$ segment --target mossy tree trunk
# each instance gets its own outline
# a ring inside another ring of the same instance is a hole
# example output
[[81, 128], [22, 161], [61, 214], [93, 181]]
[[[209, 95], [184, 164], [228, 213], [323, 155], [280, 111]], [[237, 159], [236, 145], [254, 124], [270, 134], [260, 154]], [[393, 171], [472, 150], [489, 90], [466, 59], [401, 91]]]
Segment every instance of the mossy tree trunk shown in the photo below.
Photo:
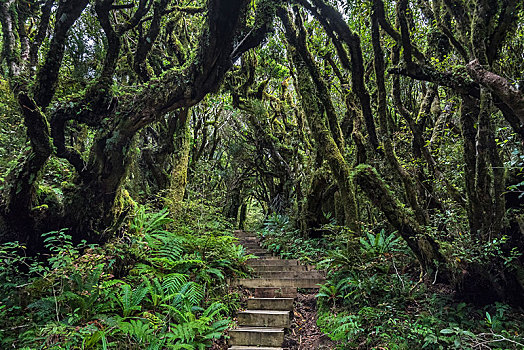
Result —
[[369, 199], [385, 216], [398, 233], [406, 242], [421, 264], [426, 272], [433, 274], [435, 279], [440, 278], [441, 281], [449, 282], [452, 277], [448, 269], [446, 260], [441, 253], [437, 242], [425, 233], [422, 227], [417, 221], [413, 212], [405, 207], [396, 197], [374, 168], [368, 165], [363, 164], [356, 167], [353, 176], [356, 182]]
[[[500, 148], [495, 141], [495, 113], [500, 113], [520, 138], [524, 135], [519, 116], [521, 94], [493, 71], [497, 70], [495, 63], [500, 54], [507, 36], [516, 27], [522, 3], [509, 1], [494, 1], [482, 0], [466, 4], [459, 2], [434, 2], [433, 7], [421, 6], [424, 16], [438, 25], [437, 41], [445, 45], [431, 45], [428, 56], [439, 57], [452, 47], [462, 59], [465, 69], [445, 71], [435, 69], [413, 40], [407, 14], [411, 4], [406, 0], [397, 1], [397, 29], [388, 23], [382, 0], [374, 0], [375, 9], [379, 10], [379, 23], [383, 30], [397, 42], [397, 49], [392, 51], [398, 56], [393, 60], [396, 67], [389, 69], [391, 73], [450, 88], [461, 102], [460, 118], [463, 152], [465, 200], [459, 190], [450, 184], [438, 167], [422, 137], [422, 132], [413, 118], [403, 110], [398, 95], [394, 95], [396, 107], [400, 110], [411, 129], [420, 153], [435, 177], [445, 185], [448, 196], [466, 208], [469, 225], [469, 236], [481, 246], [490, 244], [494, 238], [499, 239], [509, 229], [503, 225], [505, 213], [504, 193], [506, 176]], [[524, 259], [516, 259], [510, 268], [505, 267], [501, 259], [495, 258], [488, 262], [464, 264], [454, 276], [457, 290], [479, 301], [505, 300], [522, 304], [523, 283], [517, 272], [522, 270]], [[504, 254], [508, 253], [511, 245], [519, 249], [523, 248], [513, 232]], [[394, 84], [398, 84], [398, 78], [393, 78]], [[400, 47], [402, 51], [402, 62], [400, 58]]]
[[223, 213], [225, 217], [231, 220], [236, 227], [240, 207], [241, 207], [243, 202], [242, 193], [242, 184], [237, 183], [233, 187], [229, 189], [229, 192], [227, 198], [227, 202], [224, 207]]
[[187, 120], [188, 111], [186, 109], [182, 115], [184, 116], [179, 118], [179, 124], [174, 134], [174, 143], [173, 168], [171, 172], [168, 197], [167, 201], [172, 213], [176, 214], [181, 208], [186, 189], [187, 181], [189, 159], [190, 147], [190, 133], [189, 124]]
[[244, 201], [241, 206], [240, 210], [238, 223], [238, 227], [240, 230], [244, 230], [246, 228], [245, 225], [247, 217], [247, 211], [249, 203], [250, 202]]
[[326, 168], [323, 167], [316, 170], [311, 176], [310, 182], [308, 185], [308, 191], [306, 194], [304, 206], [303, 206], [301, 215], [302, 221], [302, 231], [307, 233], [312, 237], [317, 238], [321, 236], [320, 226], [328, 223], [325, 213], [323, 211], [324, 195], [330, 184], [328, 173], [326, 173]]
[[289, 14], [282, 10], [279, 15], [285, 27], [288, 46], [296, 73], [296, 88], [300, 96], [301, 104], [303, 108], [315, 141], [319, 156], [327, 162], [338, 185], [345, 213], [345, 224], [354, 232], [359, 232], [358, 215], [357, 206], [351, 176], [351, 169], [344, 157], [341, 150], [337, 145], [326, 114], [325, 102], [318, 98], [319, 90], [315, 85], [320, 86], [320, 91], [326, 89], [321, 87], [324, 83], [318, 73], [317, 68], [307, 48], [305, 37], [306, 33], [301, 22], [300, 15], [294, 16], [298, 25], [298, 31], [291, 19]]
[[[211, 92], [216, 91], [233, 62], [244, 52], [258, 45], [264, 38], [274, 13], [273, 4], [263, 0], [256, 9], [255, 22], [248, 31], [247, 14], [251, 2], [247, 0], [210, 0], [202, 10], [206, 15], [192, 61], [151, 77], [144, 74], [143, 64], [157, 39], [159, 26], [165, 16], [170, 16], [171, 12], [162, 10], [169, 1], [158, 1], [150, 8], [147, 1], [140, 1], [139, 6], [132, 8], [133, 16], [123, 23], [114, 20], [112, 12], [122, 10], [114, 7], [113, 0], [96, 1], [95, 14], [107, 38], [106, 54], [100, 74], [90, 82], [89, 87], [79, 94], [67, 97], [51, 109], [47, 109], [55, 94], [68, 31], [88, 5], [88, 0], [76, 1], [66, 0], [54, 7], [44, 6], [38, 27], [44, 38], [36, 37], [30, 49], [37, 52], [47, 33], [51, 32], [48, 50], [41, 65], [33, 70], [38, 63], [21, 55], [9, 58], [12, 84], [24, 98], [20, 107], [27, 110], [37, 133], [28, 132], [33, 152], [19, 164], [23, 170], [18, 177], [13, 171], [10, 183], [15, 192], [5, 192], [1, 213], [7, 223], [15, 222], [23, 212], [10, 210], [8, 206], [24, 206], [25, 216], [35, 222], [33, 212], [35, 190], [39, 173], [52, 152], [71, 163], [78, 175], [72, 189], [64, 189], [64, 211], [55, 225], [70, 228], [75, 240], [85, 238], [92, 242], [100, 242], [107, 238], [112, 228], [125, 213], [120, 195], [134, 154], [134, 140], [139, 131], [175, 110], [193, 106]], [[150, 30], [139, 33], [148, 37], [139, 37], [135, 60], [139, 81], [145, 82], [135, 87], [141, 91], [125, 91], [117, 97], [113, 96], [112, 88], [119, 59], [128, 53], [123, 52], [122, 38], [151, 14]], [[0, 5], [0, 18], [4, 37], [14, 39], [3, 43], [8, 52], [19, 53], [17, 45], [24, 45], [26, 37], [19, 37], [17, 33], [23, 33], [26, 22], [14, 20], [11, 1]], [[96, 135], [87, 160], [65, 142], [66, 124], [72, 121], [93, 128]], [[28, 242], [27, 234], [38, 241], [40, 234], [49, 229], [44, 225], [37, 227], [31, 223], [31, 229], [26, 231], [14, 229], [15, 234], [10, 236], [2, 235], [1, 240], [16, 239]], [[34, 93], [28, 93], [29, 87], [17, 78], [21, 72], [33, 73]], [[53, 31], [46, 30], [51, 22], [48, 13], [56, 14]], [[50, 132], [46, 132], [46, 119], [49, 123]], [[55, 149], [50, 149], [51, 136]]]
[[186, 129], [188, 109], [183, 108], [178, 111], [170, 113], [162, 120], [144, 129], [139, 135], [135, 146], [139, 154], [138, 158], [133, 163], [131, 170], [130, 178], [127, 185], [133, 197], [147, 200], [155, 198], [168, 197], [168, 193], [174, 168], [178, 163], [179, 159], [175, 157], [185, 145], [181, 138], [181, 134], [185, 133], [182, 129]]

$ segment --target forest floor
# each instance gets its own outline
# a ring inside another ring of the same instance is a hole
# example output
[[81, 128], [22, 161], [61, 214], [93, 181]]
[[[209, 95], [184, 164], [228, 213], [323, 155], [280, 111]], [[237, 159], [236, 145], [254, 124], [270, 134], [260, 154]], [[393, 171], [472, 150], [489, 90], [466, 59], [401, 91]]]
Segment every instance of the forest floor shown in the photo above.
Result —
[[317, 310], [316, 293], [308, 294], [298, 293], [294, 306], [294, 313], [291, 327], [285, 338], [284, 348], [292, 350], [311, 350], [315, 349], [324, 350], [328, 350], [335, 349], [336, 345], [327, 335], [323, 334], [317, 325]]

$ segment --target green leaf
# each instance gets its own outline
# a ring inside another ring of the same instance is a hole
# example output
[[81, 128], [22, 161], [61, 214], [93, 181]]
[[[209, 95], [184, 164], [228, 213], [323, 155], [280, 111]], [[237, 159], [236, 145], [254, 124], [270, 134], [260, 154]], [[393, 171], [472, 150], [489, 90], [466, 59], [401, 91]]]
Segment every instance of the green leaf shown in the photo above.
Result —
[[455, 333], [453, 329], [445, 328], [447, 329], [443, 329], [439, 332], [442, 334], [451, 334]]

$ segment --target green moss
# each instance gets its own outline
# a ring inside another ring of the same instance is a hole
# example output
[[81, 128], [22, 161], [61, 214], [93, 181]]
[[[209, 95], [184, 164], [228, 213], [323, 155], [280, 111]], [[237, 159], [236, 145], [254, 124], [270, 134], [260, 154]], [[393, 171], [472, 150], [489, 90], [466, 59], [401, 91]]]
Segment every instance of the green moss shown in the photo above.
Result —
[[115, 201], [114, 211], [115, 213], [119, 213], [123, 212], [126, 208], [131, 208], [135, 209], [138, 205], [136, 201], [132, 198], [127, 190], [123, 189], [117, 197]]
[[62, 197], [62, 192], [60, 189], [56, 188], [46, 185], [41, 185], [37, 187], [36, 196], [36, 205], [31, 209], [40, 211], [49, 209], [53, 212], [60, 212], [63, 205], [61, 197]]

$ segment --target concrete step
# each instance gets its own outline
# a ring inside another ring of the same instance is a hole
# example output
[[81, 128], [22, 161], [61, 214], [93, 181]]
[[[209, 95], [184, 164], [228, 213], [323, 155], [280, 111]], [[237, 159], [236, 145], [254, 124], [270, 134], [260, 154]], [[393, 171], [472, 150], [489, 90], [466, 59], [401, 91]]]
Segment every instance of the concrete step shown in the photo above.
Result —
[[320, 284], [325, 284], [325, 278], [260, 278], [256, 278], [254, 279], [240, 279], [234, 280], [233, 284], [236, 286], [242, 286], [246, 288], [273, 287], [281, 288], [282, 287], [292, 287], [303, 288], [318, 289]]
[[260, 242], [260, 238], [256, 236], [242, 236], [240, 237], [235, 237], [237, 238], [239, 242], [243, 243], [252, 242]]
[[233, 330], [229, 330], [229, 345], [234, 346], [239, 346], [246, 345], [251, 346], [256, 345], [260, 347], [281, 347], [284, 340], [284, 328], [252, 327], [241, 327]]
[[229, 347], [228, 350], [284, 350], [283, 348], [277, 347], [267, 347], [249, 346], [231, 346], [233, 347]]
[[269, 279], [273, 278], [282, 279], [305, 279], [303, 278], [309, 279], [324, 278], [324, 275], [320, 272], [316, 270], [310, 271], [258, 271], [257, 273], [258, 277], [263, 278]]
[[266, 254], [271, 253], [267, 250], [262, 248], [247, 248], [246, 251], [251, 254], [257, 255], [262, 254]]
[[293, 305], [294, 299], [292, 298], [279, 298], [276, 297], [272, 298], [251, 298], [247, 299], [247, 308], [250, 310], [285, 310], [290, 311], [293, 309]]
[[250, 252], [246, 252], [249, 254], [251, 254], [257, 256], [259, 258], [271, 258], [274, 256], [270, 255], [272, 254], [267, 252], [263, 253], [255, 253], [257, 254]]
[[260, 243], [261, 242], [260, 237], [252, 236], [249, 236], [245, 237], [236, 237], [238, 238], [238, 242], [241, 243], [258, 242]]
[[288, 266], [299, 265], [299, 261], [295, 259], [287, 259], [289, 260], [278, 258], [280, 257], [273, 257], [275, 258], [259, 259], [250, 259], [248, 262], [249, 265], [253, 267], [258, 266], [268, 266], [270, 265], [275, 266]]
[[240, 244], [244, 246], [244, 248], [249, 249], [262, 249], [262, 248], [259, 242], [255, 241], [251, 241], [249, 242], [245, 242]]
[[238, 238], [238, 242], [239, 244], [243, 244], [247, 243], [256, 242], [260, 243], [259, 238], [255, 236], [250, 236], [252, 237], [236, 237]]
[[257, 298], [295, 298], [297, 295], [297, 287], [282, 287], [278, 288], [274, 287], [259, 287], [254, 289], [254, 296]]
[[281, 260], [281, 258], [277, 256], [265, 256], [263, 257], [259, 257], [251, 259], [248, 259], [247, 262], [250, 266], [253, 262], [256, 266], [256, 261], [263, 260], [271, 260], [276, 261]]
[[249, 265], [257, 272], [278, 271], [310, 271], [314, 269], [314, 268], [310, 266], [300, 265], [280, 266], [276, 265], [256, 265], [258, 266]]
[[246, 310], [244, 311], [239, 311], [237, 314], [237, 321], [240, 326], [267, 327], [277, 327], [290, 328], [290, 311], [274, 310]]
[[234, 236], [238, 238], [253, 237], [257, 237], [257, 235], [255, 233], [251, 232], [239, 231], [235, 231], [234, 234]]

